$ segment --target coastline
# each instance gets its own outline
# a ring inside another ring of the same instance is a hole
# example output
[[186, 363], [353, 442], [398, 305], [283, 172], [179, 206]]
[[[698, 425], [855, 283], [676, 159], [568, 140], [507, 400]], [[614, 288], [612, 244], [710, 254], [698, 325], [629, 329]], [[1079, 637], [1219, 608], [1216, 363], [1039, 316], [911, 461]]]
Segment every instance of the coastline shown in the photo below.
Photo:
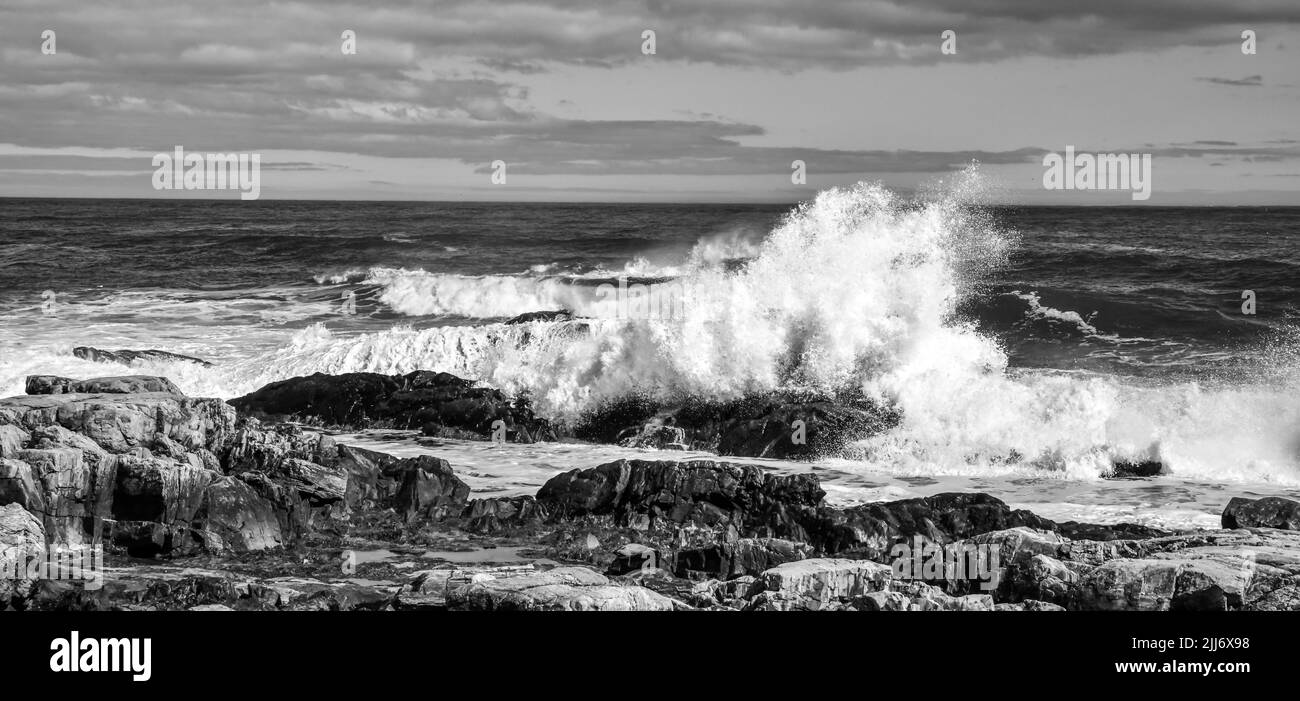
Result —
[[[537, 470], [535, 494], [525, 485], [497, 494], [434, 454], [440, 441], [489, 441], [502, 421], [509, 445], [564, 433], [510, 398], [446, 374], [414, 373], [369, 393], [356, 377], [313, 376], [310, 392], [299, 378], [230, 402], [183, 396], [163, 378], [130, 377], [29, 381], [29, 391], [48, 392], [0, 400], [0, 484], [6, 545], [102, 546], [105, 553], [102, 588], [62, 579], [7, 580], [6, 605], [22, 609], [467, 610], [1273, 610], [1300, 607], [1300, 501], [1233, 499], [1216, 528], [1164, 529], [1141, 524], [1057, 522], [1007, 504], [998, 495], [967, 491], [845, 505], [830, 501], [816, 470], [780, 469], [734, 457], [662, 448], [681, 444], [678, 426], [652, 456], [681, 455], [681, 460], [620, 459], [568, 469]], [[391, 421], [384, 411], [420, 422], [425, 454], [393, 455], [357, 446], [354, 436], [329, 435]], [[766, 420], [732, 416], [709, 425], [761, 437]], [[980, 553], [967, 571], [955, 572], [951, 553]], [[636, 446], [660, 431], [637, 431], [622, 440]], [[319, 414], [340, 419], [307, 429], [300, 423]], [[772, 446], [766, 439], [732, 441], [735, 446]]]

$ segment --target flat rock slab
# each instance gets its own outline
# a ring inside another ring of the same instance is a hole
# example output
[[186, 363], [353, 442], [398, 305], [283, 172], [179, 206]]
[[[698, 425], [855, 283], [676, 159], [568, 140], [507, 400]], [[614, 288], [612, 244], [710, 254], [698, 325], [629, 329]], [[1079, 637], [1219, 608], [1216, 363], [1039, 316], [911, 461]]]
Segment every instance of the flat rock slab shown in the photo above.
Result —
[[843, 601], [885, 589], [893, 577], [891, 566], [870, 561], [832, 558], [818, 558], [785, 563], [764, 572], [758, 578], [764, 591], [822, 601], [839, 600]]
[[486, 573], [475, 576], [469, 583], [450, 590], [447, 595], [447, 606], [454, 610], [588, 611], [670, 611], [677, 608], [672, 600], [643, 587], [616, 585], [604, 576], [590, 569], [579, 567], [561, 567], [546, 571], [498, 578]]

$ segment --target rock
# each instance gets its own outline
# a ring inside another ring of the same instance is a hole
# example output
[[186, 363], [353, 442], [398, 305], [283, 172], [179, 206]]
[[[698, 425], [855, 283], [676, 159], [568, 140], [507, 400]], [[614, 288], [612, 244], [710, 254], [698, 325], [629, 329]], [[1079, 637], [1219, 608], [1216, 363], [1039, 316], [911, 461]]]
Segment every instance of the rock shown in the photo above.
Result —
[[1164, 466], [1158, 461], [1142, 461], [1140, 462], [1119, 462], [1112, 465], [1111, 472], [1107, 477], [1116, 478], [1142, 478], [1155, 476], [1161, 474]]
[[192, 607], [187, 610], [191, 611], [234, 611], [235, 609], [222, 604], [205, 604]]
[[887, 589], [893, 577], [890, 566], [864, 560], [853, 560], [833, 558], [818, 558], [785, 563], [760, 574], [756, 586], [761, 593], [770, 595], [751, 606], [757, 610], [825, 610], [839, 607], [832, 605], [846, 603], [858, 597]]
[[1084, 576], [1073, 592], [1072, 608], [1087, 610], [1168, 610], [1175, 593], [1182, 563], [1174, 561], [1116, 559], [1103, 563]]
[[632, 448], [640, 448], [657, 450], [670, 449], [684, 449], [686, 441], [685, 429], [673, 426], [648, 425], [639, 431], [630, 431], [620, 435], [616, 442], [622, 446]]
[[1230, 500], [1221, 517], [1222, 527], [1228, 529], [1265, 527], [1292, 530], [1300, 530], [1300, 502], [1279, 497], [1269, 497], [1253, 500], [1240, 497], [1235, 497]]
[[[139, 557], [187, 554], [203, 548], [213, 552], [255, 550], [284, 546], [305, 534], [345, 497], [348, 476], [333, 440], [292, 427], [263, 427], [255, 421], [240, 421], [237, 431], [233, 408], [218, 400], [152, 392], [136, 394], [58, 394], [0, 399], [0, 486], [0, 502], [17, 502], [43, 519], [47, 537], [54, 543], [105, 543]], [[407, 482], [393, 478], [398, 487]]]
[[609, 579], [589, 569], [578, 567], [560, 567], [543, 572], [496, 578], [489, 576], [450, 590], [447, 597], [448, 607], [453, 610], [584, 611], [598, 610], [643, 611], [674, 611], [674, 604], [670, 599], [643, 587], [613, 585]]
[[246, 415], [285, 421], [296, 421], [361, 429], [376, 425], [403, 429], [441, 427], [471, 431], [485, 437], [492, 435], [494, 421], [501, 420], [505, 424], [508, 438], [553, 439], [553, 432], [546, 422], [535, 417], [527, 406], [509, 400], [498, 390], [474, 387], [472, 382], [444, 373], [417, 371], [403, 375], [384, 375], [375, 373], [317, 374], [275, 382], [245, 396], [230, 400], [230, 404]]
[[271, 474], [282, 472], [281, 467], [291, 459], [303, 460], [327, 467], [333, 467], [339, 462], [340, 450], [332, 438], [317, 432], [303, 430], [300, 426], [289, 424], [264, 425], [258, 420], [244, 417], [238, 421], [233, 437], [227, 441], [222, 461], [225, 469], [230, 472], [255, 471]]
[[115, 393], [120, 394], [158, 392], [182, 395], [181, 390], [166, 377], [136, 375], [124, 376], [101, 377], [84, 380], [75, 380], [53, 376], [27, 376], [26, 391], [27, 395], [76, 393], [87, 394]]
[[200, 511], [196, 514], [193, 526], [209, 552], [231, 551], [238, 552], [261, 550], [285, 546], [294, 534], [284, 532], [276, 505], [243, 480], [226, 475], [215, 479], [207, 486]]
[[1055, 529], [1055, 523], [1023, 510], [1013, 510], [997, 498], [982, 493], [941, 493], [934, 496], [863, 505], [844, 509], [822, 508], [815, 522], [806, 523], [809, 533], [808, 542], [826, 553], [859, 557], [888, 562], [890, 550], [896, 542], [910, 541], [917, 535], [940, 545], [967, 539], [979, 534], [1019, 527], [1050, 531]]
[[[40, 520], [18, 504], [7, 504], [0, 507], [0, 612], [30, 597], [35, 581], [27, 579], [27, 562], [43, 553], [46, 545], [44, 528]], [[11, 576], [18, 572], [17, 579]]]
[[1057, 523], [1057, 531], [1060, 535], [1073, 540], [1107, 541], [1116, 540], [1136, 540], [1160, 537], [1171, 535], [1170, 531], [1138, 524], [1128, 523], [1110, 524], [1106, 525], [1081, 523], [1073, 521]]
[[[733, 401], [693, 401], [681, 406], [665, 406], [654, 400], [636, 396], [608, 402], [582, 417], [575, 430], [576, 437], [596, 442], [613, 443], [629, 439], [635, 444], [643, 442], [645, 434], [656, 427], [669, 426], [682, 430], [681, 440], [665, 443], [710, 451], [726, 456], [808, 459], [838, 452], [854, 441], [896, 424], [899, 418], [898, 413], [861, 398], [806, 397], [791, 392], [749, 396]], [[662, 443], [664, 435], [653, 438]]]
[[650, 528], [687, 524], [708, 527], [732, 527], [746, 535], [778, 535], [788, 531], [799, 531], [799, 514], [813, 509], [825, 494], [812, 474], [778, 475], [757, 466], [705, 461], [677, 462], [661, 461], [621, 460], [588, 469], [575, 470], [552, 477], [538, 492], [536, 500], [548, 508], [553, 517], [611, 516], [618, 525], [634, 524], [643, 519]]
[[27, 443], [31, 440], [31, 434], [18, 426], [5, 424], [0, 426], [0, 458], [15, 458], [18, 452], [27, 447]]
[[717, 577], [725, 580], [745, 575], [756, 575], [782, 564], [812, 557], [815, 548], [807, 544], [779, 538], [744, 538], [731, 542], [724, 542], [703, 548], [678, 551], [676, 558], [676, 575], [682, 577]]
[[548, 517], [547, 511], [534, 497], [530, 496], [498, 497], [470, 500], [461, 512], [462, 528], [475, 533], [492, 534], [507, 530], [516, 531], [539, 527]]
[[398, 487], [397, 492], [391, 501], [391, 506], [409, 521], [421, 518], [439, 519], [447, 515], [460, 514], [466, 505], [470, 487], [456, 476], [446, 460], [427, 455], [398, 460], [387, 467], [387, 472], [395, 476]]
[[340, 467], [329, 468], [298, 458], [289, 458], [283, 462], [273, 475], [282, 484], [297, 490], [300, 494], [319, 505], [342, 501], [345, 496], [347, 481], [347, 473]]
[[82, 450], [63, 447], [37, 448], [17, 452], [18, 460], [0, 460], [0, 493], [6, 501], [13, 500], [42, 519], [46, 536], [52, 544], [82, 545], [99, 543], [100, 525], [110, 514], [117, 467], [116, 457], [100, 459], [98, 454], [91, 453], [89, 461]]
[[120, 455], [118, 461], [111, 511], [112, 521], [109, 525], [108, 540], [134, 556], [149, 557], [178, 550], [185, 550], [196, 545], [189, 537], [190, 527], [202, 505], [207, 487], [221, 475], [205, 468], [183, 465], [169, 459], [141, 458], [131, 455]]
[[190, 398], [168, 393], [138, 393], [140, 394], [66, 395], [34, 395], [0, 399], [0, 424], [13, 424], [27, 430], [57, 425], [88, 438], [110, 453], [124, 453], [138, 446], [154, 446], [163, 436], [191, 451], [203, 448], [215, 454], [219, 454], [234, 431], [235, 413], [232, 407], [217, 399]]
[[181, 361], [194, 363], [206, 366], [212, 366], [210, 362], [196, 358], [160, 350], [127, 350], [107, 351], [89, 347], [77, 347], [72, 350], [74, 355], [79, 358], [96, 362], [114, 362], [128, 365], [140, 360], [159, 362], [170, 362]]
[[615, 576], [657, 568], [661, 560], [661, 555], [655, 548], [636, 543], [631, 543], [616, 550], [614, 559], [607, 569], [605, 575]]
[[854, 608], [858, 610], [939, 611], [995, 611], [994, 598], [987, 594], [972, 594], [961, 596], [953, 596], [936, 587], [923, 582], [894, 580], [890, 582], [888, 591], [869, 594], [854, 602]]
[[574, 319], [574, 315], [570, 310], [561, 310], [552, 311], [540, 311], [521, 314], [512, 318], [504, 323], [508, 325], [514, 325], [541, 321], [544, 322], [559, 322], [570, 321]]
[[1063, 562], [1047, 555], [1035, 554], [1025, 562], [1017, 563], [1010, 568], [1010, 574], [1005, 580], [1007, 597], [1014, 601], [1027, 601], [1032, 600], [1054, 604], [1064, 604], [1068, 602], [1071, 590], [1079, 581], [1080, 575]]

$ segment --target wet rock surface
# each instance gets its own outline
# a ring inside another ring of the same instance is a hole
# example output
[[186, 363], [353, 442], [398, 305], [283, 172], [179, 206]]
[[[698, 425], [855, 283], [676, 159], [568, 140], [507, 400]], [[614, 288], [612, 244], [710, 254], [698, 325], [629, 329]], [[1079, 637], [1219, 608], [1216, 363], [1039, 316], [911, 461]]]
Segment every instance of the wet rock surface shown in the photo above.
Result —
[[[0, 608], [100, 610], [616, 610], [805, 611], [1294, 610], [1300, 607], [1300, 530], [1296, 530], [1297, 503], [1286, 499], [1234, 499], [1223, 512], [1223, 529], [1174, 533], [1137, 524], [1056, 523], [982, 493], [952, 493], [839, 508], [828, 504], [815, 474], [780, 474], [761, 465], [709, 460], [670, 461], [620, 460], [555, 475], [533, 496], [474, 495], [450, 463], [435, 456], [401, 457], [341, 444], [321, 431], [277, 420], [289, 417], [333, 423], [380, 420], [411, 426], [434, 420], [487, 437], [496, 419], [526, 430], [537, 417], [491, 392], [436, 373], [297, 378], [229, 403], [166, 391], [84, 393], [42, 378], [50, 392], [0, 400], [0, 545], [26, 557], [49, 545], [101, 547], [107, 564], [99, 587], [82, 580], [27, 576], [0, 580]], [[675, 444], [686, 428], [657, 434]]]

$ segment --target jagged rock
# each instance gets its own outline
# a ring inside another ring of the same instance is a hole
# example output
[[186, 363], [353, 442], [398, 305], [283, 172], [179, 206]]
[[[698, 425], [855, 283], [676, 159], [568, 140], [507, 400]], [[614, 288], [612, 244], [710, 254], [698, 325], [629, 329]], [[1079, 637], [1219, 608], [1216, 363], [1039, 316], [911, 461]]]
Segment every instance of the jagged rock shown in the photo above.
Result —
[[1010, 575], [1004, 580], [1008, 597], [1013, 601], [1032, 600], [1060, 605], [1068, 602], [1070, 591], [1080, 580], [1080, 574], [1058, 559], [1038, 553], [1022, 563], [1017, 563], [1010, 568]]
[[805, 522], [809, 533], [808, 541], [823, 552], [886, 561], [893, 544], [919, 536], [940, 545], [966, 539], [979, 534], [1023, 526], [1046, 531], [1054, 530], [1055, 523], [1023, 510], [1013, 510], [997, 498], [981, 493], [942, 493], [929, 497], [863, 505], [844, 509], [822, 508], [816, 522]]
[[179, 388], [167, 378], [156, 376], [136, 375], [132, 376], [115, 376], [78, 380], [53, 376], [27, 376], [25, 392], [29, 395], [78, 393], [87, 394], [99, 394], [103, 393], [118, 394], [161, 392], [175, 394], [183, 394]]
[[160, 362], [168, 362], [179, 361], [190, 362], [206, 366], [212, 366], [210, 362], [197, 358], [155, 349], [141, 350], [125, 350], [109, 351], [88, 347], [75, 347], [72, 352], [76, 357], [95, 362], [114, 362], [124, 364], [131, 364], [138, 360], [146, 360]]
[[194, 519], [195, 530], [209, 552], [233, 551], [237, 552], [270, 549], [285, 546], [292, 534], [284, 534], [276, 505], [243, 480], [228, 476], [215, 478], [206, 488], [201, 509]]
[[1221, 517], [1222, 526], [1227, 529], [1265, 527], [1292, 530], [1300, 530], [1300, 502], [1279, 497], [1269, 497], [1253, 500], [1240, 497], [1235, 497], [1230, 500]]
[[74, 448], [52, 447], [39, 449], [24, 449], [17, 453], [18, 460], [0, 460], [0, 493], [42, 518], [47, 538], [53, 544], [83, 545], [99, 543], [99, 526], [110, 512], [118, 459], [112, 456], [99, 460], [85, 460], [86, 453]]
[[509, 437], [553, 440], [553, 433], [546, 422], [536, 418], [528, 408], [510, 401], [499, 390], [474, 387], [472, 382], [444, 373], [417, 371], [403, 375], [384, 375], [375, 373], [317, 374], [272, 383], [254, 392], [229, 401], [242, 413], [258, 418], [302, 421], [327, 425], [365, 428], [374, 425], [406, 429], [439, 426], [468, 430], [485, 437], [492, 434], [494, 421], [503, 420]]
[[392, 504], [395, 509], [406, 516], [407, 520], [413, 520], [420, 517], [439, 518], [449, 514], [459, 514], [465, 506], [470, 488], [456, 476], [446, 460], [426, 455], [396, 461], [388, 470], [398, 476], [399, 487]]
[[589, 469], [572, 471], [552, 477], [538, 492], [537, 499], [555, 516], [609, 515], [620, 525], [643, 523], [650, 527], [685, 524], [707, 527], [733, 527], [742, 534], [799, 530], [796, 512], [812, 510], [825, 494], [812, 474], [777, 475], [757, 466], [705, 461], [684, 462], [620, 460]]
[[684, 430], [682, 444], [728, 456], [805, 459], [838, 452], [851, 442], [896, 424], [899, 417], [896, 412], [862, 399], [837, 399], [778, 393], [750, 396], [732, 401], [693, 401], [681, 406], [666, 406], [645, 397], [629, 397], [602, 405], [584, 416], [575, 430], [577, 437], [607, 444], [642, 435], [648, 426], [671, 426]]
[[27, 578], [27, 562], [41, 553], [46, 546], [44, 529], [40, 520], [17, 503], [0, 506], [0, 611], [29, 597], [36, 581]]
[[544, 611], [573, 610], [674, 611], [673, 601], [644, 587], [613, 585], [608, 578], [589, 569], [578, 567], [561, 567], [542, 572], [497, 578], [482, 574], [469, 583], [450, 590], [447, 597], [448, 607], [452, 609], [489, 611], [494, 610]]
[[1113, 464], [1109, 476], [1113, 478], [1138, 478], [1157, 476], [1163, 471], [1163, 464], [1158, 461], [1141, 461], [1139, 462], [1121, 462]]
[[275, 577], [264, 579], [222, 570], [162, 565], [136, 565], [129, 567], [105, 567], [102, 587], [92, 589], [79, 582], [45, 580], [41, 581], [26, 607], [36, 610], [190, 610], [202, 606], [223, 606], [238, 610], [380, 610], [388, 608], [391, 595], [380, 588], [343, 581], [326, 581], [302, 577]]
[[659, 450], [670, 449], [685, 449], [686, 435], [684, 429], [674, 426], [648, 425], [639, 430], [628, 430], [621, 434], [616, 441], [621, 446], [632, 448], [639, 448]]
[[1032, 600], [1026, 600], [1019, 603], [998, 603], [995, 607], [995, 611], [1065, 611], [1066, 609], [1060, 605], [1044, 602]]
[[681, 577], [717, 577], [725, 580], [744, 575], [756, 575], [784, 563], [810, 558], [815, 551], [809, 544], [776, 538], [743, 538], [732, 542], [723, 542], [703, 548], [678, 551], [676, 558], [676, 574]]
[[1108, 541], [1115, 540], [1138, 540], [1172, 535], [1170, 531], [1153, 527], [1130, 523], [1108, 524], [1091, 524], [1068, 521], [1058, 523], [1056, 531], [1062, 536], [1074, 540]]
[[1118, 559], [1103, 563], [1083, 577], [1074, 591], [1074, 600], [1071, 607], [1086, 610], [1167, 610], [1174, 595], [1182, 563], [1175, 561], [1158, 561]]
[[759, 593], [749, 608], [755, 610], [835, 610], [854, 599], [870, 593], [886, 590], [893, 577], [890, 566], [865, 560], [853, 560], [833, 558], [816, 558], [786, 563], [761, 573], [755, 586]]
[[518, 496], [514, 497], [498, 497], [470, 500], [461, 512], [460, 517], [463, 521], [462, 528], [477, 533], [492, 534], [509, 529], [516, 530], [539, 526], [547, 519], [547, 510], [531, 496]]
[[205, 468], [183, 465], [167, 459], [137, 457], [123, 454], [119, 457], [111, 505], [112, 521], [108, 523], [107, 540], [136, 556], [147, 557], [188, 547], [193, 543], [188, 536], [190, 527], [201, 507], [206, 489], [220, 475]]
[[889, 584], [887, 590], [872, 592], [857, 598], [851, 607], [860, 611], [991, 611], [995, 610], [994, 598], [987, 594], [971, 594], [960, 596], [952, 596], [938, 588], [922, 582], [893, 580]]
[[280, 483], [297, 490], [301, 494], [316, 504], [327, 504], [343, 500], [346, 492], [347, 474], [341, 467], [329, 468], [298, 458], [289, 458], [280, 464], [274, 475]]
[[31, 439], [30, 433], [15, 425], [3, 424], [0, 428], [0, 458], [15, 458], [19, 450], [23, 450]]
[[251, 596], [273, 603], [276, 608], [293, 611], [320, 611], [383, 610], [389, 608], [393, 596], [374, 587], [347, 582], [327, 582], [311, 578], [287, 577], [277, 577], [259, 582], [252, 587]]
[[657, 568], [661, 561], [661, 555], [656, 549], [639, 543], [631, 543], [616, 550], [614, 559], [606, 570], [606, 575], [615, 576]]
[[573, 320], [574, 316], [570, 310], [562, 310], [552, 311], [540, 311], [524, 313], [514, 317], [504, 323], [508, 325], [514, 325], [539, 321], [552, 322], [561, 322]]
[[234, 408], [217, 399], [190, 398], [168, 393], [141, 393], [120, 395], [30, 395], [0, 400], [0, 424], [13, 424], [30, 431], [45, 426], [57, 425], [90, 439], [110, 453], [124, 453], [138, 446], [154, 446], [161, 435], [190, 450], [202, 448], [218, 455], [233, 432], [235, 420]]
[[327, 467], [332, 467], [339, 461], [340, 449], [333, 439], [318, 432], [304, 431], [301, 427], [290, 424], [264, 425], [258, 420], [244, 417], [239, 420], [233, 435], [226, 445], [223, 461], [226, 470], [230, 472], [255, 471], [271, 474], [278, 472], [285, 462], [292, 459], [300, 459]]

